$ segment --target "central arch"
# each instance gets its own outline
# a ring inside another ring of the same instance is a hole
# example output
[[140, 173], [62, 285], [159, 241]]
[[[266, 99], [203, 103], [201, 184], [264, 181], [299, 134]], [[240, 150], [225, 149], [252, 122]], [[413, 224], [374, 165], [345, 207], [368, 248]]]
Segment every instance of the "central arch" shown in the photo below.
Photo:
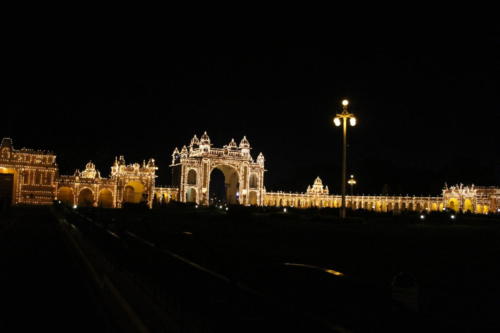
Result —
[[214, 170], [220, 170], [224, 177], [224, 187], [225, 201], [229, 204], [238, 204], [240, 197], [240, 191], [239, 176], [238, 171], [233, 167], [225, 164], [221, 164], [213, 167], [210, 172], [209, 179], [209, 185], [210, 183], [209, 191], [210, 194], [210, 188], [213, 184], [211, 183], [212, 177]]
[[[264, 184], [265, 158], [261, 152], [255, 159], [251, 153], [252, 148], [247, 138], [243, 137], [239, 144], [233, 139], [227, 144], [220, 147], [214, 146], [206, 132], [199, 138], [195, 135], [188, 146], [184, 145], [181, 149], [175, 148], [172, 154], [172, 183], [179, 188], [179, 201], [186, 202], [195, 200], [196, 204], [205, 205], [214, 204], [213, 198], [230, 204], [253, 205], [261, 206], [264, 202], [265, 192]], [[211, 190], [217, 187], [221, 187], [218, 193], [211, 194]], [[222, 186], [210, 186], [211, 181], [215, 181]], [[220, 170], [214, 174], [214, 170]]]

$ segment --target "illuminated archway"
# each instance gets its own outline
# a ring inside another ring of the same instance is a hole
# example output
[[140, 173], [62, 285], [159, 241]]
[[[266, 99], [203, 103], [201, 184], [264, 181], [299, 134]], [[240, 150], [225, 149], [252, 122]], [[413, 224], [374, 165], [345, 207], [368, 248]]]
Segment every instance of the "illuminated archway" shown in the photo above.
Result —
[[59, 200], [65, 204], [71, 206], [75, 205], [74, 204], [74, 193], [72, 188], [68, 187], [60, 187], [58, 191], [58, 200]]
[[134, 203], [139, 203], [143, 201], [144, 189], [144, 185], [141, 183], [137, 181], [129, 181], [124, 188], [123, 197], [123, 202]]
[[113, 193], [108, 189], [103, 189], [99, 192], [98, 201], [98, 206], [104, 208], [113, 208]]
[[94, 202], [94, 196], [93, 192], [89, 189], [87, 188], [85, 188], [81, 190], [78, 196], [78, 206], [83, 207], [92, 207]]
[[463, 212], [473, 212], [473, 205], [470, 199], [465, 199], [463, 206]]
[[213, 168], [210, 173], [210, 179], [215, 169], [220, 170], [224, 177], [224, 183], [225, 199], [227, 203], [232, 204], [238, 204], [240, 200], [240, 196], [244, 196], [247, 194], [240, 193], [239, 188], [240, 188], [239, 179], [239, 175], [237, 171], [234, 167], [227, 165], [221, 164], [223, 165], [218, 165]]
[[447, 208], [454, 211], [458, 211], [459, 207], [460, 207], [459, 202], [457, 198], [451, 198], [448, 202]]

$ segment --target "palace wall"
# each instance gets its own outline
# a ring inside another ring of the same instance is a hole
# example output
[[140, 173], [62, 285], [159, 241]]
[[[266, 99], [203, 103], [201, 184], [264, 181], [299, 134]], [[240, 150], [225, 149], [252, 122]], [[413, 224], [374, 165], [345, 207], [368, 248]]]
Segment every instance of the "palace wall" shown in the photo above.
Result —
[[[50, 152], [26, 149], [15, 150], [10, 138], [4, 138], [0, 145], [0, 200], [7, 201], [11, 204], [49, 205], [56, 199], [70, 205], [112, 208], [119, 208], [128, 203], [142, 203], [150, 207], [156, 204], [168, 203], [172, 201], [189, 202], [205, 205], [210, 204], [208, 195], [211, 171], [217, 168], [224, 173], [229, 203], [237, 204], [273, 207], [318, 208], [340, 208], [342, 196], [329, 193], [328, 186], [324, 186], [319, 176], [304, 193], [279, 192], [267, 192], [264, 186], [264, 157], [260, 153], [255, 161], [250, 154], [250, 145], [245, 136], [238, 146], [233, 140], [222, 148], [213, 148], [206, 132], [199, 140], [195, 135], [189, 147], [184, 146], [180, 151], [176, 148], [172, 156], [172, 166], [174, 186], [157, 188], [155, 182], [157, 169], [154, 159], [126, 165], [123, 155], [116, 159], [111, 168], [110, 178], [103, 177], [92, 162], [88, 163], [83, 171], [76, 170], [73, 175], [58, 175], [58, 168], [55, 155]], [[500, 187], [459, 186], [445, 186], [440, 197], [346, 195], [346, 208], [371, 210], [379, 212], [402, 211], [438, 211], [447, 210], [484, 214], [500, 212]]]

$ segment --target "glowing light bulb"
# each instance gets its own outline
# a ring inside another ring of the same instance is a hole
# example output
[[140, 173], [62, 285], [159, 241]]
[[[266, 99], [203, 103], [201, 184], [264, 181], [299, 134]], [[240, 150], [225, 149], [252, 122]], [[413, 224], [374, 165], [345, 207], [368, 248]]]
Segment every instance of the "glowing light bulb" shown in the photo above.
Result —
[[343, 107], [344, 106], [347, 106], [349, 103], [350, 102], [346, 99], [345, 98], [342, 102]]
[[354, 117], [352, 117], [349, 119], [350, 123], [351, 126], [355, 126], [357, 122], [356, 118]]
[[340, 118], [336, 117], [334, 119], [334, 123], [336, 127], [337, 125], [337, 127], [341, 125], [341, 122]]

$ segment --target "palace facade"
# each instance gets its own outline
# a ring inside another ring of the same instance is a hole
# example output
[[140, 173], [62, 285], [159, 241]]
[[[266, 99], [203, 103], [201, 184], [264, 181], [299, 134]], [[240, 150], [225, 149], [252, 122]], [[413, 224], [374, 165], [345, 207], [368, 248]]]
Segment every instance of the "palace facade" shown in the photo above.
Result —
[[[328, 186], [324, 186], [319, 176], [303, 193], [279, 192], [267, 192], [264, 185], [265, 161], [262, 152], [254, 159], [251, 153], [251, 146], [247, 138], [243, 137], [239, 144], [233, 139], [221, 148], [214, 148], [206, 131], [200, 138], [195, 135], [189, 145], [173, 151], [171, 164], [173, 179], [173, 186], [167, 187], [156, 186], [156, 173], [158, 169], [153, 158], [139, 163], [126, 164], [123, 156], [116, 158], [111, 168], [109, 177], [103, 177], [93, 162], [88, 162], [83, 171], [76, 170], [73, 175], [59, 175], [55, 155], [50, 152], [27, 149], [15, 150], [11, 138], [4, 138], [0, 145], [0, 202], [7, 202], [13, 204], [47, 205], [58, 199], [68, 205], [119, 208], [128, 203], [142, 203], [151, 207], [156, 203], [167, 203], [171, 201], [188, 202], [203, 205], [210, 205], [210, 181], [213, 170], [218, 169], [223, 173], [225, 180], [226, 201], [231, 204], [235, 204], [278, 207], [314, 208], [338, 208], [341, 204], [341, 196], [329, 193]], [[500, 188], [467, 186], [445, 186], [441, 196], [430, 197], [402, 196], [346, 196], [347, 208], [371, 210], [379, 212], [418, 211], [441, 211], [445, 209], [482, 214], [500, 212]]]

